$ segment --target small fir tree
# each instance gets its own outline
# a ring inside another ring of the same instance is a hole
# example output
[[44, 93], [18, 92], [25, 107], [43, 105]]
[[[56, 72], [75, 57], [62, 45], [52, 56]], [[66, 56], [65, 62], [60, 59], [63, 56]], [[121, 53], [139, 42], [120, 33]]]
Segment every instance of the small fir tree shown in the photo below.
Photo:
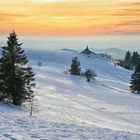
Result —
[[33, 97], [33, 92], [32, 87], [34, 87], [36, 85], [32, 82], [35, 80], [34, 77], [34, 73], [32, 72], [32, 68], [27, 66], [28, 61], [26, 56], [24, 52], [20, 46], [23, 44], [21, 43], [19, 43], [18, 40], [16, 33], [14, 31], [8, 36], [7, 46], [1, 48], [3, 49], [2, 53], [2, 57], [0, 60], [0, 101], [9, 101], [16, 105], [20, 105], [25, 101]]
[[72, 60], [72, 64], [70, 66], [70, 70], [69, 70], [72, 75], [80, 75], [81, 68], [80, 67], [80, 60], [79, 62], [78, 57], [74, 57]]
[[131, 79], [130, 85], [131, 83], [130, 88], [130, 89], [132, 92], [136, 92], [140, 93], [140, 63], [136, 66], [135, 70], [136, 71], [132, 74]]

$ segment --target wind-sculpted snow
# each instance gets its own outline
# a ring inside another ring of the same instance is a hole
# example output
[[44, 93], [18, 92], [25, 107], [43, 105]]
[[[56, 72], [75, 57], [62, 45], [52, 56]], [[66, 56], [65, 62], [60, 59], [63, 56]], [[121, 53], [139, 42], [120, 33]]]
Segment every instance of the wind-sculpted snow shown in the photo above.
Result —
[[[30, 59], [30, 63], [36, 75], [36, 82], [33, 117], [29, 117], [29, 112], [27, 103], [21, 108], [0, 103], [0, 140], [71, 140], [140, 140], [140, 96], [130, 93], [129, 88], [129, 84], [132, 71], [126, 70], [118, 66], [114, 67], [114, 64], [110, 61], [103, 58], [98, 54], [89, 56], [75, 52], [71, 52], [62, 50], [60, 51], [48, 51], [44, 52], [38, 51], [28, 51], [28, 55]], [[81, 63], [82, 70], [89, 68], [93, 70], [97, 73], [96, 79], [88, 83], [84, 77], [78, 76], [73, 76], [64, 72], [68, 70], [71, 63], [71, 59], [77, 55]], [[41, 67], [37, 66], [38, 61], [42, 63]]]
[[112, 140], [117, 140], [138, 139], [139, 135], [138, 134], [134, 134], [127, 132], [116, 131], [112, 131], [111, 129], [104, 128], [100, 128], [87, 125], [83, 123], [84, 124], [80, 124], [61, 122], [53, 122], [41, 119], [42, 118], [34, 117], [30, 117], [29, 118], [27, 114], [23, 114], [26, 113], [21, 111], [23, 110], [9, 108], [9, 106], [5, 106], [4, 109], [2, 104], [1, 107], [0, 111], [3, 113], [0, 113], [1, 117], [0, 122], [1, 126], [0, 133], [0, 139], [3, 140], [35, 140], [68, 140], [66, 139], [74, 140], [81, 139], [79, 140], [86, 139], [91, 140], [95, 139], [100, 140], [105, 140], [105, 139], [109, 140], [114, 139]]

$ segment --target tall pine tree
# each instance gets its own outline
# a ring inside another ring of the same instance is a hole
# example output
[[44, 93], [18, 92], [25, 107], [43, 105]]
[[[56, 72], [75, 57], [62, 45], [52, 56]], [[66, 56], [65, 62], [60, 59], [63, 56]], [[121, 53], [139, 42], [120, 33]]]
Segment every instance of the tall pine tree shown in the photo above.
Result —
[[138, 62], [140, 57], [138, 53], [139, 52], [135, 52], [134, 50], [132, 57], [131, 58], [131, 62], [133, 66], [136, 66]]
[[2, 56], [2, 57], [0, 60], [0, 101], [9, 101], [16, 105], [20, 105], [25, 101], [32, 98], [33, 96], [33, 92], [32, 87], [34, 87], [36, 85], [32, 82], [35, 80], [34, 77], [34, 73], [32, 72], [32, 68], [27, 66], [28, 61], [26, 56], [24, 52], [20, 46], [23, 44], [21, 43], [19, 43], [16, 33], [14, 31], [8, 36], [7, 46], [3, 47]]
[[72, 63], [70, 67], [70, 70], [69, 70], [72, 75], [80, 75], [81, 68], [80, 67], [80, 60], [79, 62], [78, 57], [74, 57], [72, 60]]
[[131, 69], [132, 68], [131, 59], [131, 52], [129, 51], [127, 51], [124, 59], [124, 67], [127, 69]]
[[135, 69], [135, 71], [132, 75], [130, 85], [131, 83], [130, 87], [130, 89], [132, 92], [136, 92], [140, 93], [140, 64], [138, 64]]

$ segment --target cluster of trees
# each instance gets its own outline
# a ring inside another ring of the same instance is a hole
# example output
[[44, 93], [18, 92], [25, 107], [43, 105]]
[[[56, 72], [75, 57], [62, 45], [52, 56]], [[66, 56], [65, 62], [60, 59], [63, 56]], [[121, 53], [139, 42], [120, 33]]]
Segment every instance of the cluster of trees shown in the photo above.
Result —
[[129, 70], [130, 70], [136, 67], [139, 62], [140, 64], [140, 56], [138, 52], [136, 51], [135, 50], [132, 54], [130, 51], [127, 51], [125, 55], [125, 56], [124, 60], [119, 60], [119, 63], [118, 64], [123, 67]]
[[[129, 61], [131, 65], [132, 66], [130, 67], [135, 66], [135, 70], [133, 74], [132, 75], [130, 85], [131, 83], [130, 87], [130, 91], [134, 93], [136, 92], [140, 93], [140, 70], [139, 55], [137, 52], [133, 52], [133, 53], [132, 57], [130, 54], [132, 54], [128, 51], [126, 54], [124, 61], [125, 66], [129, 66], [128, 64], [128, 60], [130, 60]], [[93, 71], [89, 69], [87, 69], [87, 70], [83, 72], [81, 71], [80, 62], [78, 58], [79, 57], [74, 57], [72, 60], [72, 62], [70, 66], [70, 69], [69, 70], [70, 74], [74, 75], [78, 75], [85, 76], [88, 82], [92, 81], [91, 80], [91, 79], [95, 79], [96, 75], [97, 76], [95, 72], [96, 71]], [[127, 59], [130, 58], [131, 58], [131, 59]]]
[[130, 86], [130, 91], [133, 93], [140, 93], [140, 56], [138, 52], [136, 51], [135, 50], [132, 54], [130, 51], [127, 51], [125, 55], [124, 60], [119, 60], [119, 63], [118, 64], [123, 67], [129, 70], [134, 70], [134, 72], [131, 77]]
[[88, 46], [85, 48], [86, 49], [81, 52], [84, 54], [90, 54], [95, 53], [91, 51], [88, 47]]
[[32, 87], [36, 86], [35, 85], [34, 80], [35, 80], [34, 76], [35, 76], [33, 72], [31, 67], [27, 66], [28, 60], [23, 49], [21, 47], [22, 43], [19, 43], [16, 33], [13, 31], [8, 37], [7, 45], [3, 47], [2, 48], [2, 56], [0, 59], [0, 101], [12, 102], [15, 105], [21, 105], [24, 101], [29, 100], [27, 101], [32, 101], [33, 97], [34, 97]]
[[78, 75], [85, 76], [88, 82], [92, 81], [90, 80], [93, 79], [97, 76], [95, 72], [89, 69], [88, 69], [84, 72], [81, 71], [80, 62], [78, 59], [78, 57], [74, 57], [72, 60], [72, 62], [70, 66], [69, 73], [70, 71], [70, 74], [74, 75]]

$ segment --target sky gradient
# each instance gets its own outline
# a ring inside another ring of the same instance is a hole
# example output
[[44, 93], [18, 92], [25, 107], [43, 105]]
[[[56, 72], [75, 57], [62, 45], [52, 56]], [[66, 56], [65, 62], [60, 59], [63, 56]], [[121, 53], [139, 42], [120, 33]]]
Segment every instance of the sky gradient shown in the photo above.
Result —
[[18, 0], [18, 2], [15, 0], [0, 0], [0, 34], [6, 34], [10, 32], [14, 29], [18, 33], [26, 35], [36, 35], [59, 36], [57, 35], [66, 36], [82, 36], [105, 35], [140, 35], [140, 0]]

